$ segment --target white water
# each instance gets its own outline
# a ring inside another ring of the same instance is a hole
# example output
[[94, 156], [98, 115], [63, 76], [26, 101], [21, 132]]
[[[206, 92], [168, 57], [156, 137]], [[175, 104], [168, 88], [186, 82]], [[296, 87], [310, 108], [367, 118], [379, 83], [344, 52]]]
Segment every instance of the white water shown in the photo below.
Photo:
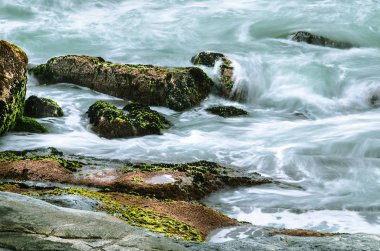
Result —
[[[34, 94], [55, 99], [64, 109], [65, 117], [42, 119], [42, 123], [50, 129], [47, 135], [11, 133], [0, 139], [0, 150], [14, 149], [18, 150], [52, 146], [71, 153], [136, 161], [184, 162], [205, 159], [248, 172], [258, 172], [283, 183], [256, 187], [222, 191], [207, 198], [205, 203], [233, 217], [260, 225], [330, 231], [380, 233], [380, 109], [370, 104], [371, 96], [380, 94], [380, 0], [273, 1], [259, 0], [211, 1], [143, 1], [99, 0], [95, 1], [1, 0], [0, 5], [0, 38], [16, 43], [28, 53], [31, 63], [39, 64], [54, 56], [69, 54], [84, 54], [101, 56], [110, 61], [132, 63], [145, 63], [168, 66], [190, 66], [189, 58], [201, 50], [212, 50], [225, 53], [233, 60], [236, 69], [237, 91], [247, 92], [247, 102], [239, 105], [211, 95], [201, 106], [180, 114], [165, 108], [155, 108], [168, 116], [175, 126], [159, 136], [111, 140], [100, 138], [91, 132], [85, 112], [92, 103], [100, 99], [106, 99], [122, 107], [126, 102], [69, 84], [42, 86], [30, 79], [28, 95]], [[292, 42], [286, 38], [297, 30], [306, 30], [335, 39], [350, 42], [359, 47], [348, 50], [326, 48]], [[205, 113], [204, 108], [214, 104], [234, 104], [250, 111], [249, 117], [224, 119]], [[308, 119], [297, 117], [294, 112], [302, 112]], [[208, 73], [213, 76], [215, 71], [208, 69]]]

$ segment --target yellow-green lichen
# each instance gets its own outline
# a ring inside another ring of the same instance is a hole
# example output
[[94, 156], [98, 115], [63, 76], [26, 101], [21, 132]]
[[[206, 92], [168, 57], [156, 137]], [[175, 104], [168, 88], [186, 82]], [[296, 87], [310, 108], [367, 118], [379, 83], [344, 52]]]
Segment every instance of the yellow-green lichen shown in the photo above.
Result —
[[203, 239], [201, 233], [197, 230], [189, 225], [169, 217], [160, 215], [151, 210], [144, 209], [123, 203], [116, 200], [112, 195], [98, 191], [81, 188], [69, 188], [65, 189], [57, 189], [46, 192], [38, 192], [30, 193], [29, 195], [37, 196], [48, 195], [59, 195], [68, 194], [84, 196], [85, 197], [98, 200], [100, 203], [96, 211], [102, 211], [127, 222], [132, 225], [143, 227], [159, 233], [163, 233], [169, 236], [178, 237], [183, 240], [192, 241], [202, 241]]

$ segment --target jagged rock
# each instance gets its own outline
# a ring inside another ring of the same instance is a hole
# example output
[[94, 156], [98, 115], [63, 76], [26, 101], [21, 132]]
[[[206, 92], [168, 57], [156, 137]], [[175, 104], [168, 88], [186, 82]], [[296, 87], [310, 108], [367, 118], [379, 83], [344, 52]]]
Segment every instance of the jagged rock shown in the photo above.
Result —
[[54, 100], [46, 98], [40, 98], [36, 96], [33, 95], [28, 98], [25, 103], [24, 114], [25, 116], [37, 118], [52, 117], [61, 117], [64, 115], [62, 109]]
[[50, 59], [47, 63], [35, 67], [31, 70], [39, 81], [45, 83], [53, 83], [66, 82], [88, 87], [94, 90], [114, 96], [148, 105], [165, 106], [178, 111], [187, 109], [200, 103], [209, 93], [213, 84], [212, 80], [200, 69], [195, 67], [181, 68], [169, 68], [146, 65], [115, 64], [104, 61], [104, 59], [97, 57], [68, 55]]
[[331, 40], [325, 37], [317, 35], [315, 35], [311, 33], [303, 31], [299, 31], [297, 32], [296, 32], [291, 35], [291, 39], [294, 41], [301, 42], [307, 42], [305, 43], [316, 45], [330, 47], [334, 48], [345, 49], [353, 47], [353, 45], [349, 43], [345, 42], [340, 42]]
[[23, 109], [26, 94], [27, 74], [27, 70], [28, 58], [24, 51], [23, 51], [17, 46], [3, 40], [0, 40], [0, 135], [2, 135], [9, 130], [11, 130], [15, 125], [17, 120], [22, 116], [24, 108]]
[[205, 110], [213, 114], [223, 117], [232, 117], [248, 115], [248, 112], [242, 109], [234, 107], [235, 106], [217, 106], [213, 107], [210, 107]]
[[152, 110], [147, 106], [135, 103], [129, 104], [123, 108], [129, 113], [126, 114], [120, 110], [115, 106], [104, 101], [97, 101], [88, 109], [88, 115], [90, 119], [90, 123], [93, 124], [93, 130], [101, 136], [108, 138], [114, 138], [138, 136], [153, 134], [160, 134], [162, 129], [169, 128], [170, 124], [164, 117], [157, 112]]
[[16, 124], [12, 130], [18, 132], [22, 132], [41, 133], [45, 133], [49, 131], [42, 125], [39, 122], [32, 118], [26, 117], [22, 117], [17, 120]]
[[232, 63], [230, 59], [228, 59], [223, 53], [210, 52], [202, 52], [192, 57], [191, 62], [195, 65], [203, 65], [209, 67], [214, 67], [216, 62], [219, 60], [221, 60], [219, 81], [220, 83], [219, 90], [221, 95], [226, 98], [235, 99], [235, 97], [233, 97], [231, 92], [234, 84], [233, 77], [234, 68], [232, 67]]

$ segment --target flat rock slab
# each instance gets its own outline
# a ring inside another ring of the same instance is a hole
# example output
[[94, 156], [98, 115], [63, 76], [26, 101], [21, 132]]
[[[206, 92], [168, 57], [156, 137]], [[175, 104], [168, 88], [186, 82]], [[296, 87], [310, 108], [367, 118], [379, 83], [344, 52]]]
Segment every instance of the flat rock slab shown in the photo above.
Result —
[[159, 236], [155, 236], [149, 232], [136, 227], [133, 227], [113, 217], [100, 213], [83, 211], [58, 207], [39, 200], [24, 196], [11, 193], [0, 192], [0, 248], [15, 250], [94, 250], [94, 248], [102, 250], [186, 250], [185, 248], [175, 243], [171, 240]]

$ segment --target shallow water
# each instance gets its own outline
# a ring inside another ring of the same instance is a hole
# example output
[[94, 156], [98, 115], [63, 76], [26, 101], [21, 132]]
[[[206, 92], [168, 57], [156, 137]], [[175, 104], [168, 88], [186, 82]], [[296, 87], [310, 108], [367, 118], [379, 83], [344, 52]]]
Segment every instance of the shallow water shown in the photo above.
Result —
[[[153, 108], [164, 113], [175, 126], [159, 136], [111, 140], [101, 138], [92, 133], [85, 114], [89, 106], [98, 99], [106, 99], [122, 108], [125, 101], [70, 84], [40, 85], [31, 77], [28, 86], [28, 96], [33, 94], [54, 99], [64, 108], [64, 118], [49, 118], [39, 120], [51, 130], [47, 135], [11, 133], [0, 139], [0, 150], [37, 148], [51, 146], [70, 153], [135, 161], [182, 162], [200, 160], [214, 161], [247, 172], [258, 172], [281, 182], [271, 185], [222, 191], [205, 199], [205, 203], [235, 218], [266, 226], [312, 229], [326, 231], [380, 233], [380, 116], [379, 103], [371, 104], [371, 97], [380, 95], [380, 0], [325, 0], [321, 1], [301, 0], [285, 1], [281, 0], [189, 1], [170, 0], [164, 1], [91, 1], [3, 0], [0, 4], [0, 38], [16, 43], [27, 52], [32, 64], [44, 63], [50, 57], [68, 54], [81, 54], [101, 56], [107, 60], [116, 62], [153, 64], [167, 66], [190, 66], [190, 58], [199, 51], [212, 50], [225, 53], [232, 59], [236, 70], [235, 78], [238, 83], [235, 91], [248, 97], [245, 103], [234, 103], [211, 95], [200, 106], [180, 114], [160, 106]], [[306, 30], [338, 40], [352, 43], [357, 47], [347, 50], [327, 48], [289, 41], [289, 34], [299, 30]], [[207, 113], [204, 109], [215, 104], [233, 104], [249, 111], [249, 116], [225, 119]], [[210, 76], [215, 77], [215, 69], [205, 69]]]

